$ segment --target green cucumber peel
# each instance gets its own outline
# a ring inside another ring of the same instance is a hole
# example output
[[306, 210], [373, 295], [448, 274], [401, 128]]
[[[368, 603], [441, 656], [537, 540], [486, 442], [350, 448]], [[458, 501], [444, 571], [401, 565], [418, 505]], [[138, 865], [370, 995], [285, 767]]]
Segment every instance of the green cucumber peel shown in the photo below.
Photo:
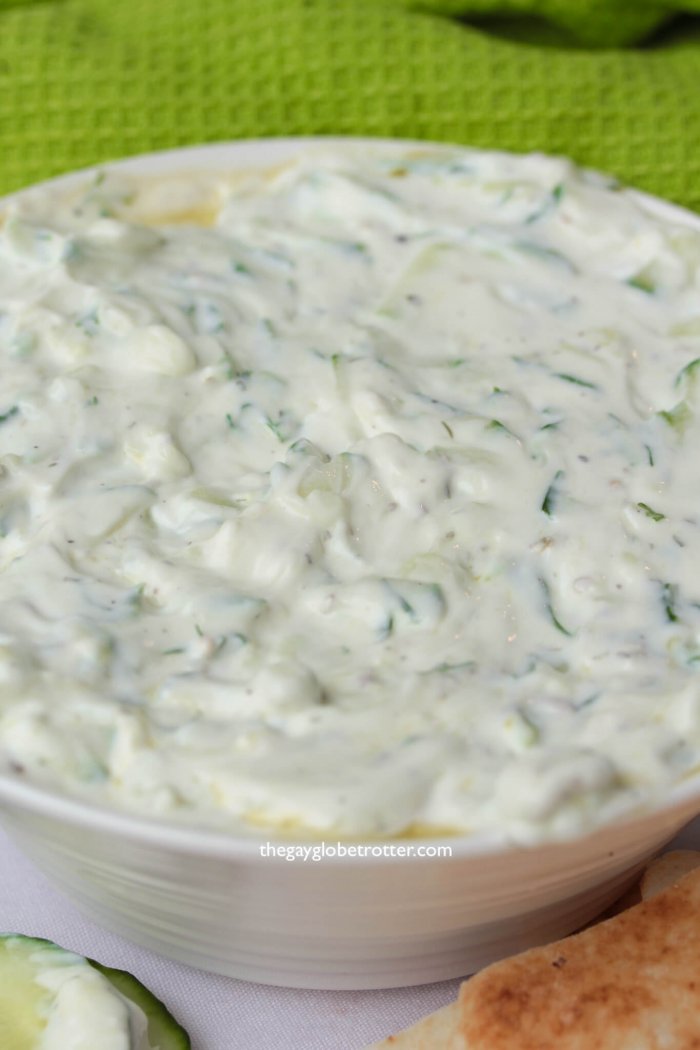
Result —
[[165, 1005], [134, 976], [127, 971], [104, 966], [92, 959], [88, 959], [89, 964], [101, 973], [123, 997], [131, 1001], [143, 1011], [148, 1021], [148, 1038], [151, 1045], [159, 1050], [191, 1050], [191, 1041], [189, 1035], [175, 1019]]

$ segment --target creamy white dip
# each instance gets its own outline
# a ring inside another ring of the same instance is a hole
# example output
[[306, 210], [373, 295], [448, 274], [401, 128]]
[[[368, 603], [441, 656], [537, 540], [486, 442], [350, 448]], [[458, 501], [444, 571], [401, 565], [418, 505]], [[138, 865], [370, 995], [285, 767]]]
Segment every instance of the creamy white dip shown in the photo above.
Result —
[[142, 226], [124, 217], [132, 187], [119, 175], [96, 180], [78, 206], [42, 195], [12, 210], [0, 239], [0, 745], [5, 770], [101, 803], [232, 829], [263, 826], [344, 835], [396, 835], [430, 827], [472, 833], [499, 829], [516, 840], [571, 834], [657, 800], [676, 782], [700, 769], [700, 390], [700, 232], [654, 214], [631, 194], [562, 160], [454, 150], [402, 157], [381, 151], [309, 154], [282, 172], [220, 187], [221, 208], [214, 225]]

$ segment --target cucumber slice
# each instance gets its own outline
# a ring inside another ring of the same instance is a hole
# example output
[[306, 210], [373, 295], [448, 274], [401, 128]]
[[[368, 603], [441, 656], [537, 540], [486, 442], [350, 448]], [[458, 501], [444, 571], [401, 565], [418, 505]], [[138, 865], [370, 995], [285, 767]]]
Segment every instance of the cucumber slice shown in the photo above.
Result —
[[159, 1000], [129, 972], [104, 966], [92, 960], [87, 960], [93, 967], [105, 976], [112, 986], [116, 988], [124, 998], [129, 1000], [141, 1009], [147, 1018], [148, 1026], [147, 1033], [150, 1046], [156, 1050], [191, 1050], [191, 1042], [188, 1034], [175, 1020], [163, 1003]]
[[0, 934], [0, 1047], [4, 1050], [192, 1050], [189, 1037], [163, 1004], [131, 974], [107, 967], [66, 950], [47, 940], [15, 934]]

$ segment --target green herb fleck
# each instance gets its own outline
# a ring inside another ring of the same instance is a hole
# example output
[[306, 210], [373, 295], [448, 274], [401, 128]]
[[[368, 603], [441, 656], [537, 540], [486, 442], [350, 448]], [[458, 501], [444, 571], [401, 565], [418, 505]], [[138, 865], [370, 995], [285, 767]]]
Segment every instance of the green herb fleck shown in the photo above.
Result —
[[519, 440], [514, 432], [506, 425], [496, 419], [492, 419], [486, 426], [486, 430], [490, 430], [499, 431], [504, 433], [517, 440]]
[[654, 458], [652, 449], [649, 445], [645, 445], [649, 465], [653, 467], [654, 465]]
[[475, 660], [468, 660], [460, 663], [451, 663], [443, 662], [422, 673], [427, 674], [435, 673], [444, 674], [453, 673], [465, 670], [471, 670], [477, 666]]
[[635, 505], [650, 518], [657, 522], [665, 519], [666, 515], [656, 511], [647, 504], [643, 502], [639, 502]]
[[549, 586], [544, 578], [539, 577], [539, 581], [543, 591], [545, 599], [545, 606], [554, 627], [563, 634], [569, 637], [573, 637], [574, 633], [566, 628], [559, 620], [554, 612], [551, 598], [551, 594]]
[[[361, 242], [355, 241], [347, 241], [339, 240], [334, 243], [342, 250], [354, 254], [360, 254], [364, 255], [368, 253], [367, 245]], [[395, 199], [395, 198], [387, 194], [388, 199]]]
[[666, 617], [669, 622], [678, 622], [678, 617], [676, 611], [676, 606], [678, 594], [678, 590], [677, 586], [665, 582], [662, 586], [662, 598], [664, 610]]
[[181, 654], [185, 652], [185, 647], [174, 647], [176, 648], [171, 648], [163, 651], [162, 655], [168, 656], [169, 655], [174, 655]]
[[250, 275], [251, 271], [246, 265], [239, 261], [233, 261], [232, 265], [234, 272], [244, 275]]
[[200, 637], [204, 637], [204, 632], [200, 626], [198, 625], [200, 624], [195, 623], [195, 630], [198, 636]]
[[280, 442], [284, 442], [284, 438], [281, 431], [281, 425], [279, 421], [274, 421], [267, 416], [266, 421], [266, 425], [277, 438]]
[[0, 414], [0, 424], [2, 424], [19, 414], [19, 407], [15, 405], [11, 407], [8, 411], [3, 414]]
[[237, 424], [233, 417], [231, 413], [226, 413], [226, 421], [230, 429], [233, 430], [237, 429]]
[[237, 378], [242, 375], [237, 369], [234, 361], [228, 352], [224, 352], [218, 362], [218, 365], [223, 368], [225, 378], [228, 380], [232, 380]]
[[627, 285], [643, 292], [648, 295], [653, 295], [656, 290], [656, 285], [651, 276], [643, 271], [630, 278], [626, 281]]
[[248, 644], [248, 637], [239, 632], [233, 632], [233, 634], [221, 636], [217, 643], [215, 651], [217, 653], [223, 649], [226, 644], [237, 642], [239, 647]]
[[145, 584], [140, 584], [133, 589], [127, 596], [127, 603], [131, 610], [132, 614], [134, 616], [143, 609], [144, 596], [145, 588]]
[[552, 190], [543, 203], [538, 209], [525, 219], [525, 224], [531, 224], [537, 221], [553, 211], [563, 198], [565, 191], [563, 184], [558, 184]]
[[[390, 594], [398, 603], [400, 609], [412, 619], [416, 620], [416, 613], [413, 607], [388, 580], [384, 580], [384, 584]], [[391, 616], [392, 622], [393, 627], [393, 619]]]
[[392, 635], [394, 628], [394, 617], [390, 614], [379, 629], [379, 637], [382, 642]]
[[268, 416], [265, 417], [265, 425], [276, 437], [280, 443], [284, 443], [290, 440], [294, 433], [298, 428], [298, 422], [291, 416], [287, 412], [283, 410], [276, 420]]
[[658, 414], [667, 424], [681, 433], [693, 415], [686, 401], [681, 401], [671, 410], [658, 412]]
[[680, 370], [674, 382], [674, 386], [679, 386], [683, 379], [693, 377], [696, 370], [700, 364], [700, 358], [696, 358], [691, 361]]
[[454, 439], [454, 433], [452, 429], [445, 421], [441, 421], [442, 425], [448, 434], [450, 438]]
[[591, 382], [567, 373], [552, 373], [555, 377], [567, 382], [573, 384], [586, 388], [594, 390], [598, 390], [599, 388], [597, 384]]
[[555, 474], [553, 479], [545, 494], [541, 507], [542, 511], [548, 515], [552, 515], [554, 511], [559, 492], [559, 483], [564, 474], [564, 470], [558, 470]]

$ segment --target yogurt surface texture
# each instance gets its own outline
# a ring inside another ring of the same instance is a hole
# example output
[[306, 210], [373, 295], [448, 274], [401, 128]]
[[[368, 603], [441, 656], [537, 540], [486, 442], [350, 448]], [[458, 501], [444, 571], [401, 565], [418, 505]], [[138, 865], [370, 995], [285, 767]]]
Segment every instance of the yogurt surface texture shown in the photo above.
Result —
[[[661, 216], [634, 194], [562, 160], [448, 149], [409, 152], [352, 147], [308, 152], [284, 169], [220, 181], [210, 210], [186, 210], [176, 181], [150, 185], [114, 172], [97, 176], [79, 197], [46, 189], [9, 208], [0, 236], [0, 769], [92, 802], [208, 827], [362, 837], [446, 830], [528, 842], [574, 834], [660, 801], [672, 786], [700, 769], [700, 226]], [[188, 221], [137, 222], [143, 194], [162, 208]]]

